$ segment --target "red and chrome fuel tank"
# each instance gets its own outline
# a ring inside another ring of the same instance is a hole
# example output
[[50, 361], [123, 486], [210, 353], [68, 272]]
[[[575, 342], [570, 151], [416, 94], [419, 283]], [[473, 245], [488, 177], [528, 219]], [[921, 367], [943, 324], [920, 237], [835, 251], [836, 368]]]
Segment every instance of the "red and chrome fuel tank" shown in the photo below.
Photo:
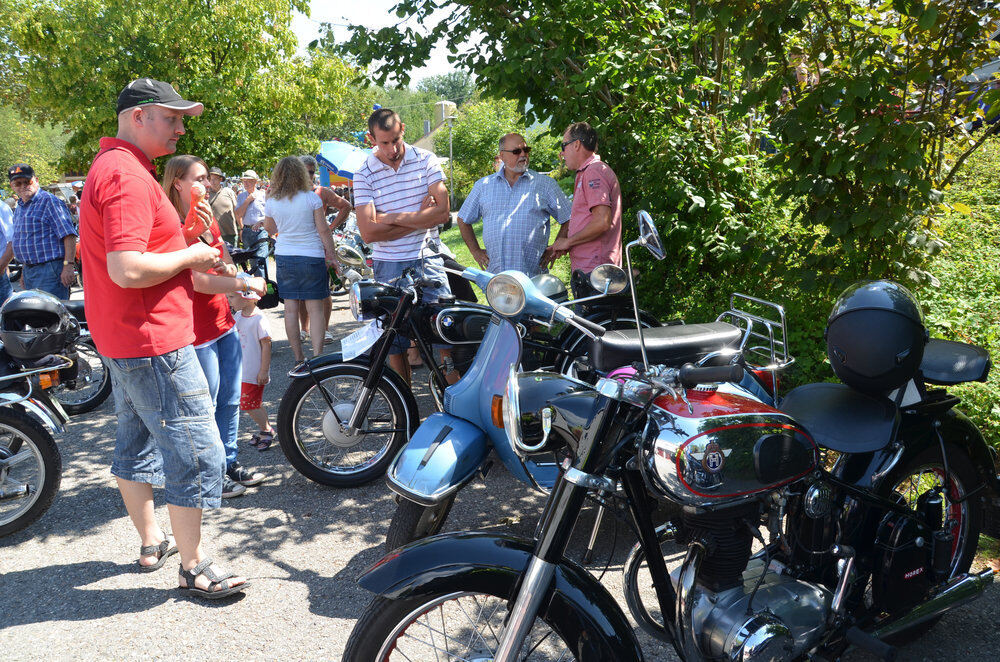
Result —
[[689, 404], [677, 396], [660, 396], [650, 410], [642, 444], [642, 465], [648, 484], [666, 498], [679, 504], [699, 507], [723, 505], [774, 489], [804, 476], [817, 466], [819, 458], [818, 447], [808, 433], [789, 416], [765, 404], [744, 390], [736, 388], [716, 391], [687, 390]]

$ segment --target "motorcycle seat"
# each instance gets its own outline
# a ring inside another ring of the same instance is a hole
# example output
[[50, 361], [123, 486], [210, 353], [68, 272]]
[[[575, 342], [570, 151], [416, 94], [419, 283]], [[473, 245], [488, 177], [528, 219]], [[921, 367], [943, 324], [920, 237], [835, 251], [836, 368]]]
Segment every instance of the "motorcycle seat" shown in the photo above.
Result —
[[985, 382], [992, 366], [988, 352], [982, 348], [970, 344], [934, 338], [929, 340], [925, 347], [920, 369], [925, 382], [937, 385], [947, 386], [974, 381]]
[[[648, 359], [651, 364], [667, 364], [677, 366], [687, 362], [697, 361], [707, 353], [729, 347], [737, 347], [742, 337], [741, 329], [724, 322], [677, 325], [643, 329], [643, 338]], [[607, 330], [601, 338], [592, 339], [590, 355], [594, 368], [602, 372], [607, 372], [642, 360], [638, 331], [632, 330]]]
[[85, 323], [86, 321], [84, 301], [76, 300], [61, 300], [61, 302], [68, 312], [76, 318], [80, 323]]
[[880, 450], [891, 442], [898, 415], [897, 407], [888, 398], [864, 394], [840, 383], [814, 383], [800, 386], [788, 392], [777, 409], [789, 415], [805, 428], [819, 446], [844, 453], [862, 453]]

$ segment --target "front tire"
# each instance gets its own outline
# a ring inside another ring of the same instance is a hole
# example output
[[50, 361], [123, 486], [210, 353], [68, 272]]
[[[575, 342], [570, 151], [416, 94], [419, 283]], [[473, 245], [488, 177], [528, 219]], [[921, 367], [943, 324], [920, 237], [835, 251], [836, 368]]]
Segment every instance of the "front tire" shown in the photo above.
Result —
[[[361, 424], [361, 432], [350, 436], [340, 432], [337, 417], [346, 422], [354, 408], [361, 387], [369, 371], [368, 367], [351, 364], [339, 364], [318, 370], [314, 373], [317, 383], [310, 377], [297, 378], [292, 381], [280, 402], [277, 419], [278, 439], [285, 456], [296, 470], [317, 483], [337, 487], [357, 487], [372, 481], [385, 473], [387, 467], [407, 439], [408, 413], [403, 400], [386, 376], [378, 382], [367, 417]], [[329, 396], [337, 413], [335, 418], [319, 388], [324, 389]]]
[[44, 514], [52, 503], [61, 483], [61, 457], [57, 447], [49, 432], [34, 419], [19, 411], [4, 406], [0, 411], [0, 459], [20, 458], [19, 462], [6, 468], [0, 468], [0, 491], [9, 493], [24, 490], [27, 495], [0, 500], [0, 538], [25, 528]]
[[439, 533], [444, 525], [455, 499], [454, 494], [434, 506], [424, 506], [404, 498], [400, 498], [386, 535], [385, 551], [388, 553], [410, 542]]
[[72, 386], [61, 384], [49, 392], [57, 400], [68, 414], [75, 415], [92, 411], [101, 405], [110, 395], [112, 388], [111, 375], [105, 360], [98, 352], [91, 337], [76, 341], [74, 347], [80, 364], [77, 368], [78, 376]]
[[[350, 635], [343, 658], [343, 662], [386, 662], [408, 660], [437, 660], [441, 662], [464, 660], [490, 660], [494, 657], [508, 612], [508, 596], [483, 591], [470, 587], [470, 591], [459, 588], [446, 592], [440, 591], [411, 598], [391, 599], [377, 595], [367, 607]], [[558, 635], [554, 625], [537, 617], [521, 648], [518, 660], [542, 661], [577, 660], [571, 649]]]

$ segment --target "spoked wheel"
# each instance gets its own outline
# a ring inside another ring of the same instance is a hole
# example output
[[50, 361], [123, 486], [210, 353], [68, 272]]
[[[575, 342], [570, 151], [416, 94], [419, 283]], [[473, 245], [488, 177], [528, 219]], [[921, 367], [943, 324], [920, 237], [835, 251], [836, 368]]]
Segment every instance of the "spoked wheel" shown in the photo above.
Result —
[[77, 378], [71, 382], [60, 384], [49, 392], [61, 404], [68, 414], [74, 415], [91, 411], [99, 406], [108, 398], [112, 388], [111, 376], [107, 366], [90, 338], [78, 340], [74, 347], [77, 354]]
[[[458, 591], [397, 600], [377, 596], [368, 606], [352, 632], [343, 658], [344, 662], [382, 662], [420, 660], [483, 662], [493, 660], [508, 613], [508, 598], [485, 593]], [[578, 659], [550, 625], [537, 618], [516, 659], [525, 662], [552, 662]]]
[[[356, 434], [343, 432], [337, 418], [347, 424], [360, 393], [369, 368], [356, 365], [341, 364], [317, 371], [316, 376], [319, 386], [309, 377], [294, 379], [280, 402], [277, 422], [279, 441], [283, 451], [291, 464], [306, 477], [321, 484], [340, 487], [360, 486], [382, 475], [396, 453], [407, 440], [407, 414], [403, 400], [386, 378], [381, 379], [375, 390], [367, 416], [361, 423]], [[333, 404], [332, 412], [323, 391]]]
[[[935, 447], [925, 450], [897, 469], [885, 480], [890, 498], [895, 498], [910, 508], [915, 508], [920, 494], [942, 487], [944, 527], [954, 536], [949, 578], [968, 572], [976, 553], [983, 516], [982, 503], [978, 497], [966, 498], [981, 481], [971, 460], [964, 450], [946, 444], [948, 472], [946, 472], [940, 449]], [[893, 635], [890, 641], [910, 641], [926, 632], [940, 617]], [[877, 603], [880, 597], [874, 592], [870, 597]]]
[[58, 490], [61, 479], [61, 458], [57, 447], [49, 432], [33, 419], [6, 406], [0, 410], [0, 537], [19, 531], [38, 519], [50, 506]]

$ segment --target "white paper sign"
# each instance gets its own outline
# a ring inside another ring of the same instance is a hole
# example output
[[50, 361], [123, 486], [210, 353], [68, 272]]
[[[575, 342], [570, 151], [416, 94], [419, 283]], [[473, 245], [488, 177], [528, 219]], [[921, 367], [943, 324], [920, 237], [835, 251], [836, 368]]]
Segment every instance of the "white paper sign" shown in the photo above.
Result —
[[372, 322], [349, 335], [341, 339], [341, 347], [344, 360], [350, 360], [362, 354], [370, 348], [382, 336], [382, 330], [379, 324], [379, 320], [373, 320]]

